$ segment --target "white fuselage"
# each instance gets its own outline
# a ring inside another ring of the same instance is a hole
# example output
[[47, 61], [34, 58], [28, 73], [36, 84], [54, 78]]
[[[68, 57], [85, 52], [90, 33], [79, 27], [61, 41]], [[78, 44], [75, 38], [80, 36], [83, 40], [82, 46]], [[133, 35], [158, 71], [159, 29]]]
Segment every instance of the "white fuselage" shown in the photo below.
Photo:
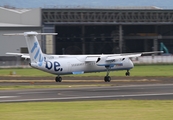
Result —
[[[39, 63], [31, 63], [31, 66], [40, 70], [54, 74], [58, 75], [73, 74], [79, 74], [91, 72], [98, 72], [105, 71], [107, 70], [105, 66], [104, 65], [102, 66], [99, 65], [95, 62], [86, 62], [85, 60], [88, 55], [61, 55], [63, 56], [55, 55], [45, 55], [44, 57], [44, 61], [41, 66], [38, 66]], [[114, 65], [111, 65], [110, 70], [128, 70], [134, 67], [134, 66], [132, 62], [129, 58], [125, 58], [124, 60], [112, 61], [112, 64]], [[103, 58], [107, 56], [108, 55], [101, 55]], [[114, 64], [116, 63], [120, 63], [121, 61], [121, 64]]]

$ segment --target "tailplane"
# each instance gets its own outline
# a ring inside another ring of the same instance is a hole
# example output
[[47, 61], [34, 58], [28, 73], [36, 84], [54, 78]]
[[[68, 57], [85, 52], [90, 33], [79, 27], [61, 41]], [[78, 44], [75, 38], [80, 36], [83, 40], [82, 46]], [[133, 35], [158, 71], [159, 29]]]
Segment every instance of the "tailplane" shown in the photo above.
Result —
[[40, 66], [41, 66], [43, 61], [44, 61], [44, 57], [38, 41], [36, 36], [39, 35], [57, 35], [57, 33], [42, 33], [32, 32], [33, 31], [29, 32], [20, 33], [12, 34], [3, 34], [6, 35], [10, 36], [17, 35], [24, 35], [25, 37], [28, 48], [29, 53], [30, 57], [31, 63], [36, 63]]

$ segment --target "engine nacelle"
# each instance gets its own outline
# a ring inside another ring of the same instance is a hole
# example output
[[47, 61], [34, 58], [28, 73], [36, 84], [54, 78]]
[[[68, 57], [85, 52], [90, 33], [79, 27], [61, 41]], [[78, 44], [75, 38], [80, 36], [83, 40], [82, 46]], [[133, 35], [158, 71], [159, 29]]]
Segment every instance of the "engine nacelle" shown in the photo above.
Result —
[[109, 60], [107, 60], [107, 57], [109, 56], [102, 56], [98, 58], [96, 62], [96, 65], [101, 66], [110, 67], [114, 67], [116, 65], [122, 65], [123, 63], [124, 58], [123, 60], [119, 59], [115, 60], [117, 59]]

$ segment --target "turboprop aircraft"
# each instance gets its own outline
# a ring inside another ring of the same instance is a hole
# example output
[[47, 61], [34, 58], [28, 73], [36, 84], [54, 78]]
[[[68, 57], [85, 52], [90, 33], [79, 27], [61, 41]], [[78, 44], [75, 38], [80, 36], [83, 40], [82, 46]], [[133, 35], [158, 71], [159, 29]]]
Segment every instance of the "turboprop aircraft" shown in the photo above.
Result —
[[25, 37], [28, 48], [29, 54], [15, 53], [7, 53], [5, 54], [17, 55], [21, 56], [23, 58], [27, 58], [31, 59], [29, 65], [34, 68], [53, 74], [58, 75], [55, 79], [56, 82], [61, 82], [62, 80], [63, 79], [59, 76], [61, 75], [72, 74], [80, 74], [92, 72], [96, 72], [107, 71], [107, 73], [104, 79], [105, 82], [109, 82], [111, 81], [111, 77], [109, 75], [110, 71], [120, 70], [124, 70], [128, 71], [124, 74], [127, 76], [131, 76], [129, 70], [133, 68], [134, 66], [133, 62], [130, 59], [130, 58], [142, 56], [140, 55], [145, 54], [161, 53], [162, 51], [147, 52], [137, 53], [116, 54], [110, 54], [90, 55], [49, 55], [42, 53], [39, 43], [36, 36], [39, 35], [57, 35], [57, 33], [39, 33], [31, 31], [31, 32], [18, 33], [8, 34], [3, 34], [6, 35], [10, 36], [17, 35], [22, 35]]

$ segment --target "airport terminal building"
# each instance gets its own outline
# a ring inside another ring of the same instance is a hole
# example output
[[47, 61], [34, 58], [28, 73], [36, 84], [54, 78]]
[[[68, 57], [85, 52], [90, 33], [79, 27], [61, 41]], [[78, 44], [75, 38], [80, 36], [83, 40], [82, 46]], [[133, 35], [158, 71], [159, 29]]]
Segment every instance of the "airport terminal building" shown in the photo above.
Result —
[[156, 7], [132, 7], [96, 8], [82, 7], [78, 6], [74, 7], [61, 7], [55, 6], [49, 8], [27, 9], [16, 9], [0, 8], [0, 14], [4, 17], [0, 17], [0, 37], [1, 41], [0, 48], [0, 56], [6, 56], [5, 52], [19, 52], [23, 53], [27, 52], [27, 47], [24, 38], [20, 36], [16, 37], [6, 37], [2, 35], [5, 33], [14, 33], [30, 31], [44, 32], [48, 32], [50, 33], [55, 32], [59, 34], [56, 36], [37, 36], [40, 41], [43, 52], [49, 54], [97, 54], [118, 53], [122, 53], [148, 51], [153, 51], [160, 50], [162, 47], [165, 52], [173, 53], [173, 9], [163, 9]]

